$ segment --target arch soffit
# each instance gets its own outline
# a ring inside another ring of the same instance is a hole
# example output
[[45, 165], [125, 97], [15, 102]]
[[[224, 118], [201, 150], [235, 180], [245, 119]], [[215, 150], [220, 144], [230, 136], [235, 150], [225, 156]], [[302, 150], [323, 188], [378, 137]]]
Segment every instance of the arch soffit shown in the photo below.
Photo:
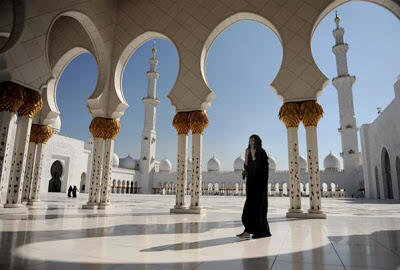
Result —
[[[200, 58], [200, 67], [202, 76], [204, 81], [210, 90], [211, 89], [208, 83], [206, 73], [206, 61], [208, 56], [209, 50], [214, 42], [218, 37], [224, 31], [231, 26], [236, 23], [244, 20], [257, 22], [264, 25], [274, 32], [280, 41], [282, 46], [282, 39], [280, 34], [276, 27], [267, 19], [264, 17], [255, 13], [249, 12], [239, 12], [223, 20], [213, 29], [205, 41], [202, 50]], [[209, 96], [207, 102], [211, 102], [216, 96], [214, 92]]]
[[[323, 9], [318, 16], [313, 25], [311, 33], [310, 42], [311, 42], [315, 29], [316, 29], [321, 21], [333, 10], [339, 6], [354, 0], [334, 0], [324, 8]], [[374, 3], [387, 9], [391, 12], [398, 18], [400, 19], [400, 1], [396, 0], [360, 0], [364, 2]], [[322, 85], [322, 87], [320, 91], [318, 91], [316, 97], [318, 97], [321, 95], [323, 88], [329, 84], [329, 80], [326, 80]], [[315, 63], [314, 57], [313, 55], [312, 58]], [[323, 74], [326, 77], [322, 72], [323, 71], [319, 71]]]
[[[127, 105], [123, 92], [122, 87], [122, 83], [124, 71], [129, 60], [134, 53], [145, 43], [150, 40], [155, 38], [159, 38], [167, 40], [173, 44], [176, 49], [178, 53], [178, 59], [179, 57], [179, 52], [174, 42], [170, 38], [163, 34], [159, 32], [152, 31], [148, 31], [141, 34], [129, 42], [122, 51], [117, 59], [114, 70], [114, 82], [115, 92], [119, 99], [124, 101]], [[178, 75], [179, 73], [179, 67], [178, 65]]]
[[[46, 58], [49, 69], [55, 78], [58, 74], [59, 77], [65, 67], [78, 55], [84, 52], [90, 52], [96, 60], [98, 71], [98, 77], [96, 86], [94, 91], [89, 98], [89, 100], [98, 100], [100, 97], [106, 84], [108, 71], [107, 58], [108, 53], [106, 51], [103, 39], [98, 29], [89, 16], [79, 11], [73, 10], [66, 10], [55, 16], [48, 29], [46, 36]], [[73, 18], [82, 26], [90, 41], [91, 48], [89, 48], [84, 44], [76, 46], [65, 52], [60, 58], [55, 61], [56, 64], [52, 67], [49, 56], [49, 46], [50, 42], [49, 38], [55, 23], [63, 16]], [[53, 70], [56, 65], [57, 74], [55, 74]], [[95, 104], [93, 102], [88, 102]]]

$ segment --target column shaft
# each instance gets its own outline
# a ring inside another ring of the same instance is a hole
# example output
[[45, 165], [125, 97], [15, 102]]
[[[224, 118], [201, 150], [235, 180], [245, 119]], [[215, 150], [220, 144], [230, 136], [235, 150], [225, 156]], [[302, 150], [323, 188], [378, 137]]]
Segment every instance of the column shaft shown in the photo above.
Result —
[[0, 145], [1, 143], [0, 152], [0, 204], [3, 205], [2, 196], [2, 192], [3, 186], [6, 182], [8, 162], [9, 162], [10, 148], [12, 148], [11, 141], [13, 124], [15, 113], [11, 112], [4, 111], [0, 113], [0, 120], [1, 118], [0, 127]]
[[306, 129], [307, 153], [308, 165], [308, 173], [310, 193], [309, 194], [310, 203], [310, 207], [308, 211], [310, 213], [314, 213], [318, 214], [322, 213], [321, 208], [320, 180], [318, 154], [317, 131], [315, 126], [308, 126], [304, 129]]
[[172, 213], [174, 209], [186, 209], [185, 198], [185, 192], [187, 185], [187, 156], [188, 138], [188, 134], [178, 134], [178, 141], [177, 158], [176, 193], [176, 202], [173, 210], [172, 208], [171, 211]]
[[25, 177], [25, 170], [26, 160], [28, 149], [32, 119], [28, 117], [20, 116], [18, 122], [13, 154], [11, 167], [9, 184], [8, 188], [6, 204], [3, 206], [11, 208], [21, 207], [22, 192], [23, 180]]
[[28, 149], [26, 164], [25, 175], [24, 182], [23, 187], [24, 185], [22, 196], [22, 201], [24, 202], [29, 200], [30, 195], [32, 183], [34, 168], [35, 164], [36, 148], [36, 143], [32, 142], [29, 142]]
[[300, 177], [299, 157], [298, 134], [298, 127], [288, 127], [287, 130], [288, 146], [289, 168], [289, 186], [290, 206], [289, 213], [300, 213], [302, 212], [301, 208]]
[[35, 159], [34, 164], [32, 181], [30, 195], [28, 201], [28, 205], [33, 205], [41, 200], [39, 200], [40, 185], [41, 183], [42, 167], [44, 156], [46, 145], [45, 143], [37, 143], [36, 146]]
[[101, 195], [99, 208], [103, 209], [110, 205], [110, 197], [111, 185], [112, 163], [112, 159], [114, 152], [114, 140], [112, 139], [106, 139], [105, 142], [104, 151], [104, 155], [103, 168], [101, 188]]
[[91, 172], [89, 192], [87, 204], [82, 207], [84, 208], [92, 209], [98, 206], [100, 199], [100, 188], [102, 176], [103, 151], [103, 147], [104, 139], [95, 137], [94, 136], [93, 141], [92, 161]]
[[201, 166], [202, 162], [202, 133], [196, 133], [192, 135], [192, 157], [191, 180], [191, 202], [190, 209], [200, 209], [201, 207], [202, 184]]

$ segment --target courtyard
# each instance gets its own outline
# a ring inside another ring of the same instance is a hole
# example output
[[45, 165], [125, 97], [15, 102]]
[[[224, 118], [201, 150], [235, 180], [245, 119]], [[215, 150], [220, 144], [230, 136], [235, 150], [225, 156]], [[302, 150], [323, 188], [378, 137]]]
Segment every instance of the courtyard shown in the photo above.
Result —
[[[49, 194], [42, 195], [42, 204], [34, 208], [0, 209], [0, 269], [151, 269], [396, 269], [400, 264], [400, 213], [397, 201], [389, 200], [339, 199], [330, 198], [321, 200], [323, 207], [328, 216], [327, 220], [315, 219], [287, 219], [285, 216], [290, 199], [270, 196], [268, 218], [273, 236], [269, 238], [242, 240], [234, 236], [243, 230], [240, 218], [245, 197], [203, 196], [202, 203], [207, 212], [200, 215], [178, 215], [169, 213], [170, 208], [174, 206], [175, 196], [165, 195], [112, 194], [112, 206], [105, 210], [84, 210], [80, 207], [87, 202], [87, 194], [79, 194], [78, 198], [67, 198], [65, 194]], [[308, 198], [302, 198], [303, 209], [308, 209]]]

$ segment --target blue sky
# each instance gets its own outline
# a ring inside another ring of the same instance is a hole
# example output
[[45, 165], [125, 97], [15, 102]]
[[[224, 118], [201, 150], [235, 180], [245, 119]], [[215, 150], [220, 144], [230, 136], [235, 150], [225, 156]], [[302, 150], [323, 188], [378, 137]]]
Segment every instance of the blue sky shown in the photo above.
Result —
[[[279, 69], [282, 57], [281, 43], [269, 28], [254, 22], [242, 21], [226, 29], [213, 44], [208, 55], [206, 70], [208, 83], [217, 96], [207, 112], [210, 122], [203, 139], [203, 169], [206, 169], [207, 160], [214, 154], [221, 162], [221, 170], [231, 170], [234, 159], [244, 152], [249, 136], [254, 133], [259, 134], [263, 140], [263, 147], [276, 158], [278, 169], [287, 169], [287, 155], [286, 128], [278, 119], [277, 114], [282, 103], [273, 92], [268, 89]], [[400, 56], [398, 52], [400, 21], [387, 10], [376, 5], [362, 2], [352, 2], [338, 7], [341, 24], [345, 29], [345, 40], [349, 45], [348, 60], [349, 72], [357, 77], [353, 90], [357, 126], [374, 120], [377, 114], [376, 107], [386, 107], [394, 97], [393, 85], [400, 72]], [[91, 118], [86, 106], [88, 97], [95, 88], [97, 77], [97, 69], [95, 59], [90, 54], [82, 54], [73, 60], [65, 69], [60, 79], [57, 90], [57, 97], [62, 123], [61, 134], [85, 140], [89, 138], [88, 128]], [[146, 95], [147, 79], [145, 75], [149, 68], [148, 60], [151, 56], [152, 41], [148, 41], [133, 54], [126, 67], [123, 79], [123, 89], [125, 97], [130, 106], [121, 119], [122, 129], [116, 140], [115, 151], [121, 157], [131, 154], [134, 158], [140, 156], [140, 140], [143, 127], [144, 109], [141, 99]], [[158, 82], [157, 94], [161, 102], [157, 108], [157, 134], [156, 159], [169, 157], [175, 169], [176, 157], [176, 132], [171, 124], [175, 112], [166, 96], [173, 86], [178, 72], [178, 54], [174, 46], [168, 41], [157, 39], [160, 78]], [[339, 124], [339, 115], [336, 89], [331, 84], [324, 89], [322, 96], [318, 100], [324, 108], [325, 114], [318, 127], [320, 161], [332, 150], [337, 155], [341, 150], [340, 136], [337, 131]], [[335, 41], [332, 34], [334, 13], [332, 12], [324, 18], [315, 31], [311, 44], [314, 58], [319, 67], [330, 80], [337, 75], [335, 59], [331, 49]], [[304, 127], [299, 130], [300, 153], [305, 153], [306, 144]]]

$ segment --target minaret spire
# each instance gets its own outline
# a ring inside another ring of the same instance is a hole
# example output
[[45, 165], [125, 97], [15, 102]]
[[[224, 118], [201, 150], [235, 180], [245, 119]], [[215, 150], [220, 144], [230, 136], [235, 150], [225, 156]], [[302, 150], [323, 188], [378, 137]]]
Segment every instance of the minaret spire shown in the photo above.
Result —
[[147, 92], [147, 96], [141, 99], [145, 107], [145, 113], [144, 126], [142, 134], [142, 141], [140, 163], [140, 170], [142, 174], [141, 185], [141, 193], [152, 193], [152, 177], [154, 172], [155, 162], [156, 138], [155, 121], [156, 123], [156, 106], [161, 102], [156, 96], [157, 79], [159, 78], [159, 74], [157, 71], [158, 60], [156, 56], [157, 51], [154, 40], [152, 51], [152, 56], [149, 60], [150, 69], [146, 74], [148, 79]]
[[336, 43], [333, 47], [332, 50], [336, 57], [337, 71], [337, 76], [332, 81], [338, 92], [339, 109], [340, 117], [340, 128], [338, 129], [341, 134], [342, 147], [342, 151], [341, 155], [343, 159], [343, 164], [344, 170], [351, 170], [357, 168], [361, 163], [361, 156], [358, 149], [357, 128], [353, 101], [352, 86], [356, 80], [356, 76], [350, 76], [348, 72], [347, 58], [348, 44], [344, 42], [344, 28], [339, 26], [340, 19], [336, 13], [335, 20], [336, 27], [333, 31]]

